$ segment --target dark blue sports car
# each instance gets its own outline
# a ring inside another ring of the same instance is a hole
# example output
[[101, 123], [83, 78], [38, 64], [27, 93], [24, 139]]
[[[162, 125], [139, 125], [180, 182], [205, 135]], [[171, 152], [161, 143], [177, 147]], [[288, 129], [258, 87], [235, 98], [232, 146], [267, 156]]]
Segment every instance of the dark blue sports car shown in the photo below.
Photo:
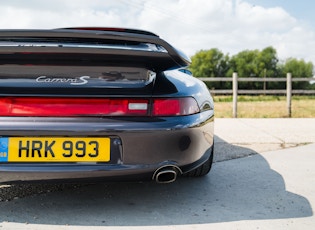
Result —
[[174, 182], [178, 176], [203, 176], [209, 172], [212, 164], [214, 144], [213, 140], [214, 110], [213, 100], [205, 84], [192, 76], [186, 69], [190, 62], [187, 57], [153, 33], [139, 30], [110, 28], [68, 28], [49, 30], [0, 30], [0, 183], [13, 183], [31, 181], [66, 180], [143, 180], [152, 179], [161, 183]]

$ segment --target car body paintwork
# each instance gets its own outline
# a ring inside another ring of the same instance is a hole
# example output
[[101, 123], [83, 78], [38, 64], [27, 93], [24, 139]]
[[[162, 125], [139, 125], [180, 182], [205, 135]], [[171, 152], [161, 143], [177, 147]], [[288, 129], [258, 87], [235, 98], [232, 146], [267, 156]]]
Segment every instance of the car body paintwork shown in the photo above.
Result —
[[[200, 109], [199, 113], [185, 116], [161, 117], [118, 117], [114, 116], [88, 117], [0, 117], [0, 137], [73, 137], [77, 136], [86, 137], [109, 137], [111, 141], [111, 162], [102, 163], [0, 163], [0, 183], [31, 181], [66, 180], [82, 179], [91, 180], [98, 179], [102, 180], [113, 179], [150, 179], [155, 170], [164, 165], [175, 165], [181, 168], [182, 173], [187, 173], [201, 165], [208, 159], [213, 152], [214, 108], [212, 97], [204, 83], [181, 70], [188, 65], [189, 61], [186, 57], [179, 55], [175, 49], [167, 43], [154, 35], [112, 31], [71, 31], [63, 29], [61, 30], [28, 30], [0, 31], [0, 39], [11, 37], [20, 39], [32, 37], [32, 41], [40, 35], [44, 39], [74, 37], [78, 39], [99, 39], [103, 36], [107, 39], [133, 41], [151, 43], [156, 43], [164, 47], [168, 53], [137, 50], [95, 49], [60, 47], [35, 47], [29, 46], [15, 47], [0, 46], [0, 97], [53, 97], [118, 98], [123, 97], [146, 98], [167, 98], [190, 97], [195, 99]], [[137, 70], [141, 77], [131, 80], [114, 72], [126, 70]], [[109, 69], [111, 80], [98, 78], [99, 68]], [[71, 84], [72, 79], [79, 79], [83, 76], [88, 76], [88, 84]], [[65, 78], [70, 80], [55, 82], [37, 82], [39, 80]], [[149, 70], [155, 73], [150, 78], [146, 75]]]

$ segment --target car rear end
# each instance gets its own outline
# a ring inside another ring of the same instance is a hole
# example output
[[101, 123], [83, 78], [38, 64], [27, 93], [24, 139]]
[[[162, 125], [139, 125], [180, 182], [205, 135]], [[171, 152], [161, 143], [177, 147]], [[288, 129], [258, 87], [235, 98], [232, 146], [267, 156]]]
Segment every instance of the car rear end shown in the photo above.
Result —
[[177, 175], [184, 174], [194, 169], [206, 161], [213, 151], [213, 104], [210, 95], [202, 93], [205, 88], [204, 84], [175, 69], [187, 66], [188, 60], [177, 53], [175, 49], [155, 35], [145, 31], [93, 28], [79, 28], [75, 29], [41, 30], [13, 30], [0, 32], [0, 183], [41, 180], [120, 179], [155, 179], [160, 178], [161, 182], [168, 182], [176, 179]]

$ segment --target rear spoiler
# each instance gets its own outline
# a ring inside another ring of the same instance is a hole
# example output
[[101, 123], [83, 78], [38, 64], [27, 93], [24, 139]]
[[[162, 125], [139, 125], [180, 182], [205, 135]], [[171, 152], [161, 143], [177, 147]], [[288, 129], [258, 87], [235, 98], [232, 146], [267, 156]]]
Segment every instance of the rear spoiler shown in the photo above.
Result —
[[0, 30], [0, 64], [49, 64], [53, 61], [68, 64], [81, 62], [89, 62], [89, 65], [99, 65], [100, 63], [111, 64], [123, 63], [133, 65], [144, 65], [149, 68], [160, 70], [165, 70], [170, 68], [185, 67], [190, 64], [190, 59], [177, 50], [168, 43], [154, 34], [146, 31], [129, 29], [84, 27], [82, 28], [70, 28], [47, 30]]

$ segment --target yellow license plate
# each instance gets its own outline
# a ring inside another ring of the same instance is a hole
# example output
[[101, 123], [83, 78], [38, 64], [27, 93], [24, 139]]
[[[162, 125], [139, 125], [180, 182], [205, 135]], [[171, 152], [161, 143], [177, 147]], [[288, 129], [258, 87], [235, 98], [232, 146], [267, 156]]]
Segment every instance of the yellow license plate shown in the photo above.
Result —
[[93, 137], [89, 138], [81, 137], [12, 137], [2, 137], [0, 140], [0, 162], [106, 162], [110, 161], [110, 138], [97, 138]]

